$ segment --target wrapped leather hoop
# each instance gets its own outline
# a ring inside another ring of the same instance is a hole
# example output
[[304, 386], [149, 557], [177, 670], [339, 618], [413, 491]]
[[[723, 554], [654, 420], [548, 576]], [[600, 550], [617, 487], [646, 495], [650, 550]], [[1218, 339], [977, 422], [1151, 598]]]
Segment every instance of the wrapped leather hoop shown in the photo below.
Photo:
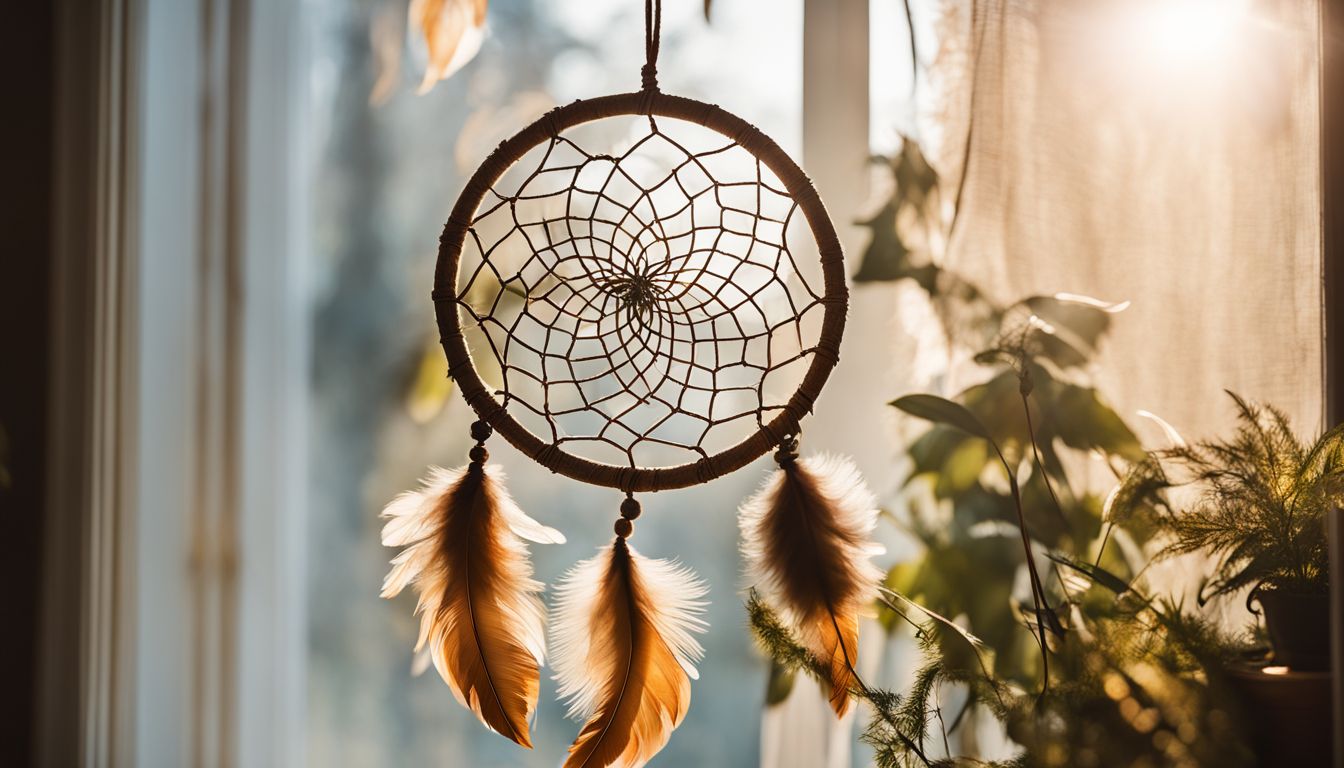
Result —
[[[776, 448], [777, 435], [797, 433], [799, 421], [806, 415], [837, 361], [848, 301], [843, 251], [829, 215], [809, 178], [775, 142], [744, 120], [715, 105], [650, 90], [577, 101], [555, 109], [498, 146], [467, 183], [451, 213], [440, 240], [433, 295], [440, 338], [455, 382], [471, 407], [511, 444], [550, 470], [584, 482], [635, 492], [688, 487], [734, 471]], [[628, 465], [601, 462], [572, 453], [561, 443], [535, 434], [509, 412], [510, 398], [506, 391], [492, 392], [480, 374], [464, 335], [463, 319], [472, 317], [464, 296], [464, 284], [473, 276], [460, 274], [464, 246], [492, 189], [513, 165], [538, 146], [554, 140], [576, 126], [608, 118], [639, 115], [695, 123], [726, 138], [774, 174], [786, 195], [803, 215], [820, 256], [822, 291], [815, 301], [822, 313], [818, 338], [799, 352], [798, 357], [811, 357], [800, 384], [787, 401], [767, 414], [757, 408], [758, 427], [740, 442], [685, 463], [661, 467], [641, 467], [632, 460]]]

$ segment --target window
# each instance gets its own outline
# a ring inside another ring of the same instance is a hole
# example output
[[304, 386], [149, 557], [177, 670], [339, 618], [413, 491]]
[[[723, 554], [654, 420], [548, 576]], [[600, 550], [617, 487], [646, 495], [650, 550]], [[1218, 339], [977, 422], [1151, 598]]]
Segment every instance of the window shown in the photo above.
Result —
[[[416, 96], [422, 52], [406, 41], [406, 1], [103, 0], [92, 13], [62, 20], [67, 100], [57, 122], [74, 128], [56, 141], [90, 167], [58, 176], [59, 208], [56, 366], [54, 400], [61, 419], [51, 455], [70, 470], [53, 497], [49, 537], [43, 749], [52, 764], [554, 765], [575, 732], [544, 675], [534, 753], [522, 753], [478, 727], [434, 674], [412, 675], [413, 600], [376, 597], [391, 553], [378, 544], [378, 509], [432, 465], [464, 462], [469, 414], [446, 380], [428, 297], [438, 234], [466, 177], [499, 141], [559, 102], [638, 86], [643, 17], [635, 0], [493, 0], [483, 50], [457, 75]], [[716, 0], [709, 26], [698, 2], [667, 3], [660, 78], [665, 90], [719, 103], [773, 135], [813, 176], [841, 233], [854, 274], [870, 232], [853, 222], [873, 212], [891, 181], [869, 153], [888, 156], [917, 140], [941, 175], [947, 238], [931, 238], [924, 256], [1012, 299], [1030, 292], [1087, 294], [1130, 303], [1103, 358], [1104, 381], [1122, 411], [1154, 410], [1188, 434], [1209, 432], [1226, 414], [1208, 405], [1223, 385], [1283, 404], [1305, 430], [1319, 422], [1333, 304], [1321, 304], [1321, 274], [1338, 281], [1318, 211], [1338, 209], [1320, 145], [1322, 120], [1338, 119], [1338, 83], [1321, 98], [1318, 3], [1233, 3], [1239, 15], [1207, 25], [1210, 3], [1100, 0], [1085, 7], [1023, 0]], [[706, 654], [689, 716], [658, 760], [663, 765], [864, 765], [851, 722], [832, 727], [800, 696], [762, 716], [767, 670], [744, 628], [735, 508], [759, 482], [765, 461], [703, 487], [650, 496], [637, 536], [648, 554], [680, 557], [711, 585]], [[903, 433], [888, 401], [915, 388], [958, 389], [968, 366], [930, 332], [937, 309], [908, 282], [856, 285], [842, 359], [805, 439], [808, 448], [852, 453], [880, 497], [899, 508]], [[569, 544], [532, 550], [540, 579], [549, 582], [607, 538], [619, 495], [550, 475], [496, 439], [490, 446], [524, 509], [568, 534]], [[1226, 53], [1231, 39], [1255, 66], [1203, 67], [1203, 81], [1180, 67]], [[1159, 42], [1135, 67], [1099, 68], [1096, 50], [1119, 62], [1138, 40]], [[895, 643], [872, 661], [885, 674], [899, 674], [909, 648]], [[894, 528], [883, 533], [895, 559], [910, 547]]]

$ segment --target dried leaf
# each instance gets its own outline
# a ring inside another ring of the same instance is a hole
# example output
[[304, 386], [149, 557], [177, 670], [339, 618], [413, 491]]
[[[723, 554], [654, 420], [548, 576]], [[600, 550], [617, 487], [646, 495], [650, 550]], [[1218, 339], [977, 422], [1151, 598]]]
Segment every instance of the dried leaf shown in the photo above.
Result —
[[483, 37], [488, 0], [412, 0], [408, 18], [413, 29], [423, 36], [428, 54], [426, 72], [417, 93], [426, 94], [438, 81], [448, 78], [473, 58], [478, 51]]
[[369, 106], [380, 106], [386, 103], [394, 93], [400, 78], [405, 35], [400, 3], [394, 2], [384, 2], [374, 13], [369, 25], [370, 43], [374, 59], [375, 81], [369, 95]]

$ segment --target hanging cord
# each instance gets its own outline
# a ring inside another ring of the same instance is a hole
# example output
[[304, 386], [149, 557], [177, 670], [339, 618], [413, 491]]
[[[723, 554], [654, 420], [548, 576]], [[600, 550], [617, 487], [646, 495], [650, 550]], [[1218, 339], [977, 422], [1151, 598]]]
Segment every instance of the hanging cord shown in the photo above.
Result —
[[646, 61], [641, 70], [643, 91], [658, 91], [656, 63], [659, 51], [661, 30], [661, 0], [645, 0], [645, 23]]
[[795, 463], [798, 458], [799, 440], [797, 435], [788, 435], [779, 443], [776, 451], [774, 457], [778, 465], [782, 468], [787, 468]]

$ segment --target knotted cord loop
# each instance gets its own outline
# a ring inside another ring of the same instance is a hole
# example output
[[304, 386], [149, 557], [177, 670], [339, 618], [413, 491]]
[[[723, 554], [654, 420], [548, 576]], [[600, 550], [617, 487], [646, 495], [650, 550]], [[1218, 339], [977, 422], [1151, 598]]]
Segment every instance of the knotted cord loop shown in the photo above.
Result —
[[553, 138], [558, 136], [560, 132], [554, 118], [559, 109], [558, 107], [550, 110], [542, 117], [545, 122], [547, 133]]
[[708, 456], [699, 460], [695, 463], [697, 484], [702, 484], [706, 483], [713, 479], [716, 475], [712, 460]]
[[617, 487], [630, 495], [633, 491], [634, 481], [638, 473], [638, 468], [634, 466], [621, 467], [618, 479]]
[[661, 30], [661, 0], [645, 0], [645, 25], [646, 61], [641, 69], [642, 91], [654, 91], [658, 90], [656, 63], [659, 51]]
[[556, 444], [546, 444], [541, 447], [533, 457], [536, 461], [544, 466], [550, 466], [554, 456], [558, 450]]

